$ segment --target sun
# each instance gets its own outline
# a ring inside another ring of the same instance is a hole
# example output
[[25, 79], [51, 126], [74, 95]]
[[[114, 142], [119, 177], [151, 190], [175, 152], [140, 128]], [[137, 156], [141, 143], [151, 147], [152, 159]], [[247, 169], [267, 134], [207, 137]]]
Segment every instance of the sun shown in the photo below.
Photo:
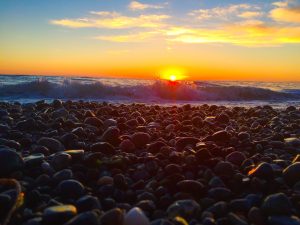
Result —
[[175, 82], [186, 79], [187, 77], [186, 78], [184, 70], [176, 68], [169, 68], [162, 70], [160, 73], [160, 78], [164, 80], [169, 80], [167, 81]]
[[177, 79], [176, 75], [170, 75], [169, 80], [173, 82], [177, 80]]

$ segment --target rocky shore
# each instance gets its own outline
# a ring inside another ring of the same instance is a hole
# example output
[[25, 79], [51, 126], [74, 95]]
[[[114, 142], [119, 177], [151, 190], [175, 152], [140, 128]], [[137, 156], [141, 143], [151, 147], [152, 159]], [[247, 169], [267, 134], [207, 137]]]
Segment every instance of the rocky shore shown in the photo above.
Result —
[[292, 106], [282, 109], [274, 109], [269, 106], [247, 108], [204, 105], [163, 106], [138, 104], [122, 105], [78, 101], [78, 102], [55, 100], [49, 104], [43, 101], [27, 104], [0, 102], [0, 224], [21, 225], [245, 225], [300, 225], [300, 110]]

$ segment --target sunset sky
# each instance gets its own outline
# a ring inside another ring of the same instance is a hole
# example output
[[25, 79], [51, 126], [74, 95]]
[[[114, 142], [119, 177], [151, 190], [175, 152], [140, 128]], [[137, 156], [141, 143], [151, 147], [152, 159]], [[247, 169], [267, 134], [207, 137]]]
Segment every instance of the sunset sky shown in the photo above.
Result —
[[300, 1], [287, 1], [253, 0], [249, 1], [229, 0], [170, 0], [162, 1], [92, 0], [0, 0], [0, 74], [70, 75], [103, 76], [146, 78], [156, 78], [165, 73], [177, 73], [190, 79], [205, 80], [237, 80], [300, 81]]

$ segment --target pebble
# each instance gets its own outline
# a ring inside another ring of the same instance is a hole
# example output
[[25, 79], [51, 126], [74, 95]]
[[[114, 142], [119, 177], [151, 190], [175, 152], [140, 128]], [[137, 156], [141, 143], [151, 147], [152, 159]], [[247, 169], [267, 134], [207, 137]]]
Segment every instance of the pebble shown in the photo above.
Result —
[[100, 152], [106, 155], [112, 155], [116, 153], [116, 151], [114, 147], [114, 146], [107, 142], [98, 142], [96, 143], [95, 143], [90, 146], [90, 150], [93, 152]]
[[124, 220], [124, 225], [150, 225], [150, 221], [149, 220], [145, 215], [141, 209], [137, 207], [135, 207], [130, 210], [130, 211], [126, 213]]
[[45, 209], [43, 213], [43, 224], [51, 225], [54, 224], [59, 225], [63, 224], [73, 217], [77, 214], [77, 212], [76, 208], [72, 205], [61, 205], [57, 206], [52, 206]]
[[98, 215], [94, 212], [90, 211], [91, 212], [85, 212], [81, 213], [74, 217], [66, 223], [63, 225], [84, 225], [82, 224], [89, 225], [99, 225], [98, 219]]
[[104, 213], [100, 219], [100, 224], [103, 225], [124, 225], [124, 213], [121, 209], [117, 208], [113, 209], [112, 209]]
[[258, 166], [250, 171], [249, 171], [248, 175], [255, 177], [258, 177], [264, 179], [272, 179], [274, 174], [272, 166], [268, 163], [264, 163], [266, 162], [259, 164]]
[[277, 194], [270, 195], [265, 198], [263, 202], [261, 207], [264, 213], [268, 215], [289, 215], [292, 213], [291, 208], [292, 210], [292, 205], [290, 201], [286, 195], [282, 193], [275, 193]]
[[[299, 126], [300, 112], [298, 108], [292, 107], [281, 109], [265, 106], [243, 107], [239, 106], [229, 107], [213, 105], [177, 105], [167, 106], [148, 104], [116, 104], [104, 102], [65, 101], [55, 100], [53, 102], [43, 101], [27, 104], [0, 102], [0, 177], [16, 179], [21, 187], [22, 206], [16, 210], [9, 224], [40, 225], [79, 225], [83, 224], [98, 225], [130, 225], [134, 224], [169, 225], [242, 225], [299, 224], [299, 212], [298, 196], [300, 192]], [[8, 184], [12, 180], [2, 180], [0, 191], [0, 219], [6, 215], [16, 197], [15, 185]]]
[[58, 152], [66, 150], [65, 149], [65, 148], [61, 142], [53, 138], [44, 137], [40, 139], [39, 139], [37, 143], [40, 145], [44, 146], [49, 149], [52, 153], [54, 152]]
[[240, 166], [246, 158], [246, 157], [243, 153], [236, 151], [233, 152], [226, 156], [226, 161], [227, 161], [235, 165]]
[[7, 177], [12, 173], [22, 168], [24, 164], [24, 162], [22, 158], [19, 154], [14, 151], [10, 149], [4, 148], [0, 148], [0, 177]]
[[72, 198], [76, 199], [80, 197], [84, 194], [84, 187], [79, 181], [70, 179], [69, 180], [65, 180], [59, 183], [58, 188], [59, 186], [59, 192], [63, 197], [68, 198]]
[[106, 185], [113, 185], [114, 181], [115, 180], [111, 177], [107, 176], [102, 176], [104, 177], [99, 178], [97, 182], [97, 183], [99, 186]]
[[53, 157], [50, 163], [53, 168], [58, 171], [66, 168], [70, 165], [72, 158], [68, 153], [62, 152], [57, 152]]
[[292, 164], [283, 170], [283, 176], [287, 183], [291, 185], [295, 184], [296, 182], [300, 181], [300, 162], [297, 162]]
[[135, 147], [134, 143], [130, 140], [128, 139], [126, 139], [121, 142], [119, 148], [120, 146], [121, 151], [125, 152], [130, 153], [134, 152], [135, 148]]
[[167, 212], [169, 218], [173, 218], [177, 216], [183, 217], [184, 218], [188, 220], [194, 217], [201, 211], [201, 207], [196, 201], [186, 199], [188, 200], [180, 200], [175, 202], [171, 205], [168, 207]]
[[294, 216], [289, 217], [287, 216], [271, 216], [269, 217], [268, 218], [268, 225], [300, 225], [300, 219], [298, 217]]
[[45, 157], [45, 155], [41, 153], [35, 153], [37, 154], [33, 154], [23, 158], [24, 162], [26, 167], [31, 167], [38, 166], [44, 161]]
[[134, 133], [131, 137], [131, 139], [134, 144], [137, 148], [141, 148], [147, 146], [145, 145], [149, 143], [151, 138], [149, 134], [144, 132], [138, 132]]

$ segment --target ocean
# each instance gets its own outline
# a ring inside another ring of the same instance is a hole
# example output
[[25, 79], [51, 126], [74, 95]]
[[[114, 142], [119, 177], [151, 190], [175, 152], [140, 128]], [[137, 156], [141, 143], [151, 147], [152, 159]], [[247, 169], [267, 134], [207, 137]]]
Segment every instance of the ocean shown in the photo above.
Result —
[[49, 76], [7, 75], [0, 75], [0, 101], [27, 103], [34, 102], [40, 100], [52, 101], [54, 99], [70, 100], [103, 101], [114, 103], [128, 103], [165, 104], [173, 105], [188, 104], [210, 104], [230, 106], [252, 106], [269, 105], [280, 108], [292, 105], [300, 108], [300, 82], [284, 82], [228, 81], [182, 81], [174, 82], [159, 80], [125, 79], [113, 78], [79, 77]]

